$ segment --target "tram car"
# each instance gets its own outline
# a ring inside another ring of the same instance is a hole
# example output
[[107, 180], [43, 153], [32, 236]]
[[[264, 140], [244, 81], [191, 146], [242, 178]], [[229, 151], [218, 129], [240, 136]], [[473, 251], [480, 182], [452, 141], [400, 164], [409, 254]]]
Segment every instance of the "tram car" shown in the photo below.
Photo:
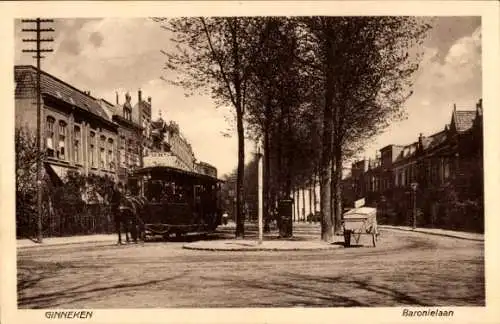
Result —
[[181, 236], [188, 233], [209, 233], [214, 231], [221, 222], [220, 196], [221, 180], [206, 174], [197, 173], [166, 166], [153, 166], [139, 169], [134, 172], [135, 178], [139, 180], [139, 184], [142, 192], [147, 201], [145, 211], [142, 216], [145, 238], [160, 235], [166, 238], [172, 235]]

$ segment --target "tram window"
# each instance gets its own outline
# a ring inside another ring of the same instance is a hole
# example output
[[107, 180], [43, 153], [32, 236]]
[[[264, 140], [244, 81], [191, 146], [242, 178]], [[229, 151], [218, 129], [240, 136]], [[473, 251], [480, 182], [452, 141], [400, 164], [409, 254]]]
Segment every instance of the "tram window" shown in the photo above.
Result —
[[164, 183], [162, 196], [162, 200], [165, 201], [171, 202], [173, 200], [174, 194], [173, 188], [171, 183]]
[[146, 195], [147, 199], [152, 200], [150, 201], [156, 202], [160, 201], [162, 191], [161, 182], [156, 180], [152, 180], [147, 182], [147, 191]]

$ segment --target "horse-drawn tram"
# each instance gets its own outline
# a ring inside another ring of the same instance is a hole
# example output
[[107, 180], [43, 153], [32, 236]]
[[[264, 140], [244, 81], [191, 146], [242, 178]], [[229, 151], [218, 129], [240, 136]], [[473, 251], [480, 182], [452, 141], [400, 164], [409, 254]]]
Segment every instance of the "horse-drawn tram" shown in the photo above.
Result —
[[166, 166], [152, 166], [136, 170], [134, 174], [139, 180], [142, 192], [147, 201], [146, 207], [142, 216], [145, 237], [159, 235], [167, 238], [172, 234], [179, 236], [189, 233], [209, 233], [214, 231], [221, 222], [221, 215], [219, 205], [220, 180], [211, 176]]

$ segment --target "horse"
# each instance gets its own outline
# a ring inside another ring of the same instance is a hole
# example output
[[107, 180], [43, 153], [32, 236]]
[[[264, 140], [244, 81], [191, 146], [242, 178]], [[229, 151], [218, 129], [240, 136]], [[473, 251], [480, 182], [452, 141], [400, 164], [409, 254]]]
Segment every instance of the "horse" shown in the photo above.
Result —
[[145, 197], [139, 196], [129, 196], [128, 198], [130, 202], [134, 207], [133, 212], [133, 220], [131, 217], [130, 221], [132, 228], [141, 241], [145, 241], [145, 224], [143, 218], [148, 211], [147, 206], [147, 201]]
[[130, 242], [129, 235], [129, 231], [133, 241], [137, 244], [137, 233], [135, 224], [134, 220], [135, 220], [136, 209], [134, 204], [131, 200], [130, 196], [127, 195], [122, 197], [120, 202], [119, 209], [115, 219], [116, 228], [118, 235], [118, 244], [121, 244], [121, 229], [123, 228], [125, 235], [127, 243]]
[[134, 197], [128, 191], [126, 194], [122, 194], [121, 188], [119, 186], [118, 190], [114, 190], [112, 197], [112, 208], [115, 222], [115, 226], [118, 236], [118, 245], [122, 244], [121, 234], [123, 229], [127, 243], [130, 241], [129, 236], [129, 232], [134, 243], [137, 243], [139, 235], [142, 240], [144, 237], [144, 225], [142, 221], [142, 216], [144, 213], [146, 202], [144, 198], [140, 197]]

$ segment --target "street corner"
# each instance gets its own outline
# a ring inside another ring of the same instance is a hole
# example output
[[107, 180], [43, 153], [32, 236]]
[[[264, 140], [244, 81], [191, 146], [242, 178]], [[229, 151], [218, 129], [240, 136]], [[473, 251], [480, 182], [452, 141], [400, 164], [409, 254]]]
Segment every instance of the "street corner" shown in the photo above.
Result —
[[339, 244], [339, 242], [334, 243], [330, 243], [319, 241], [306, 241], [284, 240], [279, 240], [263, 241], [260, 245], [258, 241], [252, 240], [238, 240], [234, 239], [232, 240], [200, 241], [189, 243], [183, 245], [183, 249], [214, 251], [296, 251], [319, 250], [331, 250], [344, 247], [343, 243]]

